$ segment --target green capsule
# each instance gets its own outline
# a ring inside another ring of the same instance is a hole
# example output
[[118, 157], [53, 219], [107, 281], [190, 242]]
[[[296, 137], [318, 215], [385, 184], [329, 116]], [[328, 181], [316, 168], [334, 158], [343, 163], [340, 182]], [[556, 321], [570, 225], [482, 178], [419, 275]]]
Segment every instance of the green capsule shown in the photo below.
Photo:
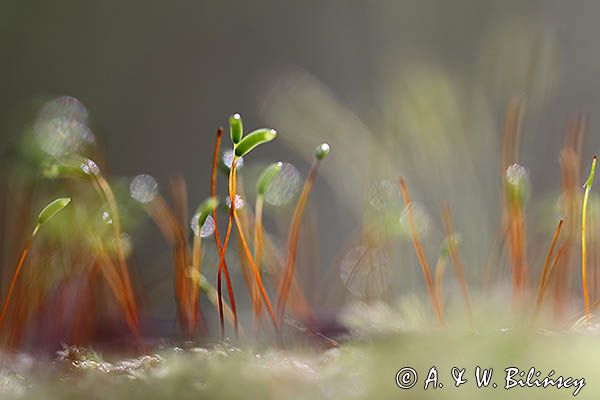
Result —
[[595, 172], [596, 163], [597, 159], [597, 156], [594, 156], [592, 162], [592, 164], [588, 178], [585, 185], [586, 189], [590, 189], [593, 183]]
[[317, 147], [315, 151], [315, 156], [318, 160], [322, 160], [329, 154], [330, 148], [328, 144], [327, 143], [323, 143]]
[[239, 143], [243, 136], [243, 125], [241, 115], [237, 113], [232, 115], [229, 119], [230, 129], [230, 136], [233, 144], [236, 145]]
[[71, 202], [71, 198], [60, 198], [53, 201], [46, 206], [40, 213], [38, 217], [38, 225], [42, 225], [67, 206]]
[[203, 202], [198, 208], [196, 212], [198, 216], [198, 227], [202, 227], [206, 221], [209, 215], [212, 214], [218, 205], [219, 201], [215, 197], [211, 197]]
[[258, 195], [263, 196], [266, 191], [277, 174], [281, 171], [283, 164], [281, 161], [276, 163], [272, 164], [265, 168], [260, 175], [257, 181], [257, 191]]
[[238, 158], [244, 156], [256, 147], [260, 145], [268, 142], [272, 140], [277, 136], [276, 130], [263, 128], [264, 129], [259, 129], [252, 132], [243, 138], [235, 147], [235, 154]]

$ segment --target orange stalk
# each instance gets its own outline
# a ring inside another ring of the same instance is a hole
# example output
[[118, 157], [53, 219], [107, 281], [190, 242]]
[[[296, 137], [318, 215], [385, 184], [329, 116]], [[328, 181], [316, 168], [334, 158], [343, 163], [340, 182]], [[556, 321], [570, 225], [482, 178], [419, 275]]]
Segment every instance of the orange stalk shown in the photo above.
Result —
[[[217, 276], [217, 283], [218, 303], [221, 332], [222, 338], [224, 335], [224, 324], [223, 305], [221, 277], [224, 271], [229, 298], [230, 299], [232, 312], [234, 316], [234, 322], [236, 333], [238, 328], [238, 321], [235, 300], [228, 269], [225, 258], [226, 245], [221, 244], [217, 215], [217, 210], [215, 209], [212, 214], [215, 226], [214, 234], [220, 260]], [[217, 131], [216, 138], [211, 176], [211, 197], [216, 197], [216, 187], [217, 171], [220, 145], [223, 131], [220, 127]], [[228, 225], [228, 231], [231, 229]]]
[[109, 286], [122, 309], [124, 313], [126, 321], [130, 329], [136, 338], [140, 339], [141, 337], [135, 316], [131, 314], [127, 298], [126, 291], [116, 268], [110, 259], [99, 236], [94, 238], [99, 251], [98, 255], [100, 263], [97, 268], [99, 268]]
[[236, 185], [237, 176], [236, 171], [236, 165], [237, 157], [233, 157], [230, 173], [229, 195], [231, 204], [230, 207], [230, 215], [233, 216], [243, 248], [255, 278], [259, 290], [263, 298], [263, 300], [277, 334], [279, 334], [279, 328], [270, 302], [260, 274], [257, 269], [249, 249], [239, 217], [239, 213], [235, 209]]
[[545, 262], [540, 279], [540, 283], [536, 300], [535, 313], [537, 315], [541, 306], [545, 289], [547, 282], [551, 258], [558, 238], [563, 224], [563, 219], [561, 218], [558, 224], [553, 237]]
[[424, 275], [430, 298], [436, 318], [440, 326], [444, 326], [444, 322], [441, 308], [438, 296], [433, 284], [429, 265], [424, 254], [413, 218], [412, 211], [412, 201], [406, 184], [403, 178], [400, 178], [400, 186], [402, 194], [408, 214], [408, 218], [409, 228], [411, 232], [413, 246], [417, 255], [418, 260]]
[[[264, 199], [262, 195], [258, 195], [256, 200], [255, 207], [254, 241], [254, 258], [257, 270], [260, 275], [262, 272], [263, 244], [263, 224], [262, 220], [263, 208]], [[260, 318], [262, 303], [260, 302], [256, 302], [256, 313], [257, 318]], [[252, 296], [255, 298], [257, 296]]]
[[297, 250], [300, 226], [303, 214], [320, 164], [319, 159], [315, 159], [313, 163], [308, 176], [305, 182], [300, 196], [293, 214], [288, 236], [288, 250], [286, 264], [280, 283], [278, 291], [277, 308], [277, 312], [280, 319], [282, 319], [288, 297], [294, 274], [297, 254]]
[[240, 239], [245, 253], [255, 278], [259, 290], [262, 296], [263, 300], [273, 324], [276, 331], [279, 335], [279, 328], [270, 302], [265, 288], [260, 274], [257, 269], [255, 265], [249, 249], [248, 245], [244, 236], [241, 232], [241, 225], [237, 213], [234, 213], [234, 218], [237, 226], [240, 233]]
[[174, 267], [175, 275], [175, 291], [178, 304], [179, 317], [188, 325], [188, 333], [192, 337], [196, 322], [196, 316], [198, 309], [195, 305], [197, 302], [194, 296], [194, 285], [189, 277], [188, 269], [189, 267], [189, 253], [188, 246], [183, 227], [172, 210], [161, 195], [157, 194], [155, 198], [146, 205], [145, 209], [153, 220], [158, 226], [168, 243], [173, 246]]
[[[456, 275], [460, 285], [468, 316], [470, 325], [473, 325], [472, 311], [469, 293], [468, 285], [467, 285], [461, 260], [456, 247], [456, 242], [450, 239], [449, 244], [449, 252], [453, 262]], [[442, 215], [443, 213], [443, 222], [447, 237], [450, 238], [456, 234], [449, 207], [447, 205], [443, 207]]]
[[124, 284], [126, 296], [130, 310], [135, 319], [137, 325], [137, 309], [127, 266], [121, 239], [121, 229], [120, 216], [118, 211], [117, 204], [114, 194], [107, 181], [101, 174], [95, 175], [97, 185], [104, 196], [107, 203], [108, 204], [113, 222], [113, 233], [115, 240], [118, 264], [120, 269], [120, 274]]
[[32, 242], [36, 235], [39, 229], [39, 225], [36, 225], [32, 233], [26, 243], [22, 251], [13, 275], [9, 288], [8, 293], [3, 306], [2, 310], [0, 314], [0, 324], [1, 324], [6, 314], [11, 299], [15, 284], [29, 252]]
[[[442, 302], [443, 294], [443, 280], [446, 267], [447, 263], [447, 258], [440, 254], [437, 261], [435, 266], [434, 277], [434, 285], [438, 299], [440, 299], [440, 303]], [[444, 304], [441, 304], [442, 309]]]

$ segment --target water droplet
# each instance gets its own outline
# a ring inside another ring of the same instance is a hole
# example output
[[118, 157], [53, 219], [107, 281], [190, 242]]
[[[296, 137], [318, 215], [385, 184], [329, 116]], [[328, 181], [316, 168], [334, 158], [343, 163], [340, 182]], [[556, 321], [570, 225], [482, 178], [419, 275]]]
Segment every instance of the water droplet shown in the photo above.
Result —
[[[424, 206], [417, 202], [413, 202], [410, 206], [410, 210], [412, 214], [412, 218], [417, 232], [420, 236], [426, 236], [429, 232], [430, 223], [430, 219], [428, 214]], [[409, 223], [409, 208], [405, 208], [400, 218], [400, 223], [404, 231], [407, 235], [411, 235], [411, 231]]]
[[[133, 247], [132, 239], [130, 235], [126, 232], [122, 232], [119, 238], [119, 241], [125, 257], [127, 257], [131, 254]], [[112, 242], [115, 253], [117, 250], [117, 242], [114, 238]]]
[[61, 96], [49, 101], [43, 106], [38, 114], [38, 121], [49, 121], [56, 118], [64, 118], [70, 121], [76, 121], [82, 124], [87, 124], [88, 116], [88, 112], [85, 106], [80, 101], [73, 97], [69, 96]]
[[[244, 207], [245, 203], [242, 197], [237, 194], [235, 196], [235, 208], [236, 210], [240, 209]], [[231, 200], [229, 196], [226, 199], [225, 203], [228, 208], [231, 208]]]
[[81, 165], [80, 167], [83, 172], [89, 175], [98, 175], [100, 171], [98, 166], [94, 161], [90, 159], [86, 159]]
[[[224, 152], [223, 157], [223, 162], [230, 170], [233, 160], [234, 154], [233, 150], [228, 150]], [[244, 161], [243, 157], [238, 157], [236, 161], [236, 170], [237, 170], [241, 169], [244, 165]]]
[[76, 120], [71, 120], [62, 117], [58, 117], [48, 121], [40, 121], [36, 124], [35, 131], [37, 141], [41, 149], [51, 155], [58, 157], [77, 152], [84, 147], [95, 143], [95, 138], [93, 134], [87, 126]]
[[350, 292], [360, 297], [374, 296], [379, 294], [389, 287], [391, 281], [392, 271], [391, 262], [389, 258], [382, 249], [378, 248], [362, 246], [358, 246], [351, 249], [344, 257], [341, 262], [340, 269], [341, 278], [344, 283]]
[[129, 188], [131, 197], [136, 200], [142, 203], [148, 203], [154, 199], [158, 191], [158, 184], [156, 180], [151, 176], [146, 174], [142, 174], [135, 177], [132, 181]]
[[515, 186], [519, 186], [527, 182], [528, 176], [527, 171], [525, 167], [519, 164], [513, 164], [507, 168], [506, 175], [506, 179], [509, 184]]
[[266, 202], [274, 206], [279, 206], [287, 204], [299, 191], [301, 183], [301, 176], [297, 169], [291, 164], [287, 163], [283, 163], [280, 171], [274, 178], [264, 194], [264, 198]]
[[113, 222], [113, 221], [111, 217], [109, 212], [108, 211], [104, 211], [102, 214], [102, 218], [104, 222], [108, 224], [112, 224]]
[[215, 229], [214, 219], [209, 215], [200, 229], [198, 225], [199, 221], [199, 214], [195, 214], [191, 221], [191, 228], [195, 235], [204, 238], [208, 237], [212, 235]]
[[387, 180], [382, 180], [371, 185], [368, 192], [368, 200], [372, 207], [378, 210], [399, 204], [401, 200], [400, 194], [397, 185]]

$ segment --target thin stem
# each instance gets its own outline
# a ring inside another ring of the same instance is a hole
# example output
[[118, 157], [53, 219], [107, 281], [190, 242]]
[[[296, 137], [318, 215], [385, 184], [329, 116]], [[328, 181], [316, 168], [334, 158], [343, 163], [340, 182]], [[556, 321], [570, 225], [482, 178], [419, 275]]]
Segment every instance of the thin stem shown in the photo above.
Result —
[[[195, 274], [200, 275], [201, 271], [202, 240], [201, 235], [194, 235], [193, 244], [192, 264], [192, 268]], [[192, 294], [192, 299], [194, 311], [194, 316], [198, 315], [199, 307], [198, 300], [198, 285], [193, 285]]]
[[113, 221], [113, 233], [115, 240], [118, 262], [124, 285], [126, 297], [132, 314], [137, 324], [137, 309], [128, 270], [127, 267], [123, 248], [121, 240], [121, 229], [120, 216], [118, 210], [117, 203], [113, 192], [105, 178], [100, 174], [95, 175], [96, 181], [102, 192], [103, 193], [111, 212], [111, 217]]
[[563, 224], [563, 219], [561, 218], [558, 224], [556, 229], [546, 258], [545, 263], [540, 280], [540, 284], [536, 301], [535, 314], [537, 315], [541, 306], [543, 300], [543, 296], [546, 284], [552, 255]]
[[536, 318], [538, 314], [544, 299], [546, 289], [552, 277], [552, 273], [553, 273], [561, 257], [566, 251], [568, 249], [568, 245], [562, 244], [559, 248], [550, 266], [548, 271], [546, 280], [544, 284], [540, 289], [540, 295], [539, 306], [534, 315]]
[[593, 157], [592, 165], [588, 179], [586, 183], [582, 211], [582, 222], [581, 245], [581, 267], [585, 312], [586, 318], [590, 316], [590, 307], [586, 265], [587, 261], [586, 246], [586, 233], [587, 207], [589, 195], [592, 186], [597, 156]]
[[230, 174], [230, 184], [229, 188], [230, 190], [229, 194], [230, 200], [230, 215], [233, 216], [246, 257], [250, 265], [262, 297], [276, 332], [279, 336], [279, 327], [265, 288], [260, 274], [257, 269], [249, 249], [240, 220], [235, 208], [236, 186], [237, 175], [235, 166], [238, 157], [234, 156], [232, 163]]
[[[215, 226], [214, 234], [220, 260], [217, 276], [217, 290], [218, 296], [220, 325], [221, 331], [221, 336], [224, 337], [224, 327], [223, 304], [221, 279], [222, 273], [224, 270], [226, 280], [229, 298], [231, 303], [231, 307], [234, 317], [235, 324], [234, 325], [237, 333], [238, 323], [235, 300], [228, 269], [225, 258], [225, 250], [226, 246], [221, 245], [220, 235], [218, 225], [217, 212], [216, 207], [212, 214]], [[220, 145], [223, 131], [220, 127], [217, 131], [216, 138], [211, 176], [211, 197], [216, 198], [216, 184]]]
[[[204, 275], [200, 273], [198, 276], [198, 286], [201, 291], [206, 295], [208, 299], [214, 307], [218, 308], [219, 303], [217, 290], [209, 282]], [[225, 320], [230, 324], [232, 328], [235, 328], [235, 317], [231, 309], [228, 304], [224, 303], [223, 305], [224, 315]]]
[[460, 257], [458, 253], [456, 242], [452, 236], [456, 234], [451, 215], [450, 209], [447, 205], [443, 207], [442, 215], [443, 213], [443, 221], [446, 234], [449, 239], [448, 246], [450, 255], [452, 259], [455, 271], [461, 290], [465, 304], [470, 325], [473, 327], [472, 309], [470, 300], [469, 291]]
[[238, 230], [240, 233], [240, 238], [247, 258], [249, 262], [256, 280], [259, 289], [266, 307], [275, 329], [279, 335], [279, 327], [265, 288], [262, 280], [261, 276], [256, 268], [249, 249], [248, 245], [244, 236], [241, 230], [241, 225], [237, 213], [235, 213], [234, 217]]
[[297, 254], [297, 250], [300, 226], [303, 214], [320, 164], [317, 158], [313, 163], [294, 211], [288, 235], [288, 251], [285, 269], [279, 286], [277, 304], [277, 312], [280, 320], [282, 320], [294, 274]]
[[98, 255], [100, 263], [98, 267], [100, 270], [124, 312], [127, 324], [134, 335], [137, 339], [141, 339], [141, 335], [135, 319], [131, 314], [122, 281], [116, 268], [110, 259], [100, 238], [94, 235], [93, 239], [96, 243], [96, 247], [98, 248]]
[[586, 317], [589, 317], [590, 313], [589, 294], [588, 289], [587, 276], [587, 272], [586, 235], [586, 224], [587, 206], [590, 188], [586, 188], [584, 196], [582, 212], [581, 254], [581, 271], [582, 275], [583, 295], [584, 299], [585, 313]]
[[200, 235], [194, 235], [193, 241], [192, 260], [192, 266], [194, 271], [198, 273], [200, 273], [201, 264], [202, 246], [202, 239]]
[[444, 326], [444, 322], [439, 300], [433, 284], [430, 269], [420, 242], [416, 227], [413, 219], [412, 210], [412, 201], [406, 184], [403, 178], [400, 178], [400, 187], [407, 211], [408, 215], [408, 222], [411, 233], [413, 245], [414, 248], [425, 278], [426, 283], [436, 318], [440, 326]]
[[6, 299], [3, 306], [2, 310], [0, 314], [0, 324], [1, 324], [5, 316], [11, 299], [15, 284], [29, 252], [32, 242], [35, 237], [36, 236], [40, 226], [36, 225], [29, 238], [25, 244], [13, 275]]
[[[263, 211], [264, 197], [259, 193], [257, 196], [255, 206], [255, 213], [254, 236], [254, 259], [257, 271], [260, 276], [262, 272], [263, 244], [263, 230], [262, 219]], [[255, 305], [256, 318], [260, 318], [262, 304], [259, 300]], [[253, 298], [255, 299], [257, 298], [254, 293]], [[253, 285], [252, 289], [255, 290], [256, 289]]]
[[175, 291], [178, 304], [179, 317], [186, 322], [188, 326], [188, 332], [191, 338], [196, 325], [196, 303], [194, 295], [194, 290], [190, 291], [190, 286], [188, 277], [189, 257], [184, 231], [182, 226], [174, 213], [160, 194], [157, 194], [155, 198], [145, 206], [145, 209], [158, 226], [166, 240], [173, 246], [174, 267], [175, 275]]
[[443, 295], [443, 278], [447, 263], [447, 257], [440, 255], [437, 261], [435, 266], [434, 277], [435, 288], [438, 299], [442, 299]]

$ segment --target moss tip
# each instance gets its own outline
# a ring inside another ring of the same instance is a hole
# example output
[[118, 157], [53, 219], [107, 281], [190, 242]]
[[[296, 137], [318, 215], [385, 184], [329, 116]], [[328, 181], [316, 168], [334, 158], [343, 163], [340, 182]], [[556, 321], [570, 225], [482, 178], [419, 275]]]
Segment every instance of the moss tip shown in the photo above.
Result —
[[45, 206], [39, 214], [38, 219], [38, 225], [42, 225], [67, 206], [71, 201], [71, 197], [66, 197], [64, 198], [60, 198], [56, 199]]
[[281, 170], [283, 163], [280, 161], [270, 165], [266, 167], [260, 175], [257, 181], [257, 194], [262, 197], [272, 182], [275, 177]]
[[326, 143], [322, 143], [316, 148], [315, 152], [315, 156], [318, 160], [322, 160], [329, 154], [330, 150], [330, 146]]

